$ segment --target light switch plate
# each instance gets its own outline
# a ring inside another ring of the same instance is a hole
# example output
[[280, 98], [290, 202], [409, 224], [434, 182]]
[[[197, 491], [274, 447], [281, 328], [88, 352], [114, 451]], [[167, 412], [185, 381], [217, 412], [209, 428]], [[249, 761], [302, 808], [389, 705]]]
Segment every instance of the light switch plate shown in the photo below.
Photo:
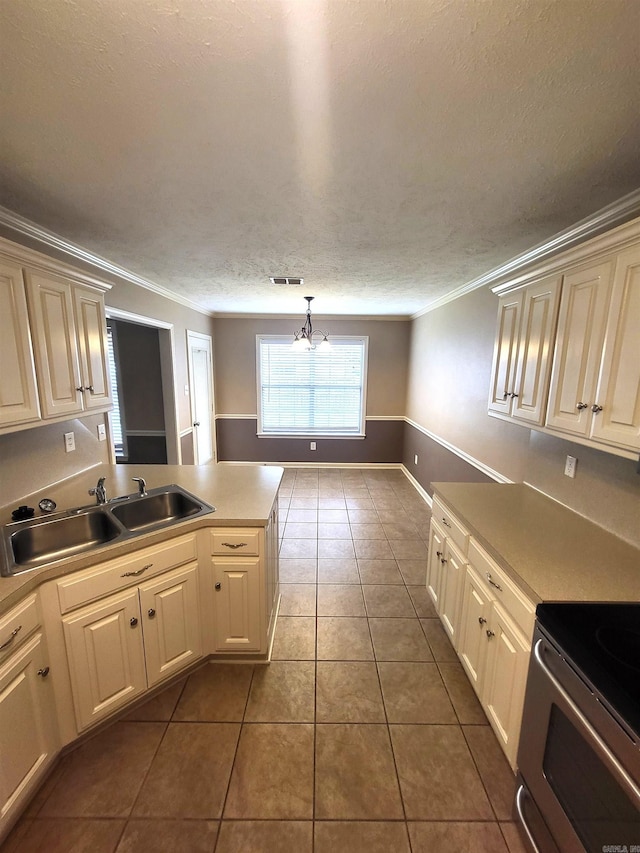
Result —
[[97, 427], [97, 432], [99, 441], [105, 441], [106, 439], [106, 428], [104, 424], [98, 424]]

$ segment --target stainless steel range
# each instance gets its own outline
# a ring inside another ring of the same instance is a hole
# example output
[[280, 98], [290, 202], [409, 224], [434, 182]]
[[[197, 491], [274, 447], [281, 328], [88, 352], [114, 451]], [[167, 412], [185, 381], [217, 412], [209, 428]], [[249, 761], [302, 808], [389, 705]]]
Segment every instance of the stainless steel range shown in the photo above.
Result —
[[640, 603], [552, 603], [538, 605], [518, 756], [520, 779], [515, 804], [534, 852], [549, 853], [640, 853]]

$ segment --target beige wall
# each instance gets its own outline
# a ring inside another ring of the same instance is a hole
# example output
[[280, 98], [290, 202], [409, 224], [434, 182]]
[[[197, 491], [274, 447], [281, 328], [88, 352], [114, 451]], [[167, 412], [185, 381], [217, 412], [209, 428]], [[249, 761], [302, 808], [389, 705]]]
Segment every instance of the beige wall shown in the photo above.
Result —
[[[253, 319], [218, 318], [214, 322], [214, 360], [216, 407], [216, 414], [257, 415], [256, 362], [256, 334], [284, 334], [293, 336], [293, 332], [303, 324], [301, 318]], [[325, 330], [334, 335], [369, 335], [369, 354], [367, 400], [367, 416], [403, 417], [405, 410], [405, 395], [409, 346], [410, 321], [363, 320], [355, 318], [324, 318], [313, 316], [314, 328]]]
[[[566, 440], [491, 418], [486, 414], [497, 311], [497, 298], [487, 288], [471, 293], [415, 320], [412, 329], [407, 397], [407, 416], [421, 426], [515, 482], [527, 482], [585, 516], [635, 544], [640, 546], [640, 476], [636, 472], [636, 462], [572, 443]], [[563, 471], [566, 454], [575, 455], [579, 459], [576, 479], [565, 478]]]

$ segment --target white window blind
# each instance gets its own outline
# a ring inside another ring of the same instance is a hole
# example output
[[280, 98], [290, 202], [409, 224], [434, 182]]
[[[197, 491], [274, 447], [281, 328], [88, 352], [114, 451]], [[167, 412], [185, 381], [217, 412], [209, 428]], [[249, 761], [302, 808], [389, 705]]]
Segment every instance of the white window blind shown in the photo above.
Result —
[[258, 404], [259, 418], [258, 431], [260, 435], [364, 436], [367, 351], [368, 337], [330, 337], [331, 347], [329, 351], [296, 351], [291, 348], [291, 338], [258, 335], [257, 340]]
[[121, 413], [120, 408], [118, 386], [118, 374], [115, 355], [115, 350], [114, 339], [115, 335], [112, 327], [108, 324], [107, 329], [107, 337], [108, 365], [112, 392], [113, 408], [110, 414], [110, 422], [116, 458], [125, 458], [126, 454]]

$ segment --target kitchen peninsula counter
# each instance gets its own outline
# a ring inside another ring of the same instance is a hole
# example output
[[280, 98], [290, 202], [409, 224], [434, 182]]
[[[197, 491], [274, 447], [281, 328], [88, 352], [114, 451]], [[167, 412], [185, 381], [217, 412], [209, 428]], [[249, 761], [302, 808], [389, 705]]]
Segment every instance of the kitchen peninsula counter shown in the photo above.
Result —
[[[57, 504], [56, 512], [91, 504], [93, 499], [87, 494], [89, 489], [95, 487], [99, 477], [104, 477], [108, 499], [137, 493], [137, 485], [131, 477], [144, 477], [148, 490], [172, 484], [177, 484], [216, 508], [215, 512], [170, 524], [160, 529], [112, 544], [107, 544], [11, 577], [0, 577], [0, 614], [6, 610], [43, 582], [172, 538], [204, 527], [266, 527], [285, 469], [275, 466], [114, 465], [102, 464], [19, 501], [35, 508], [43, 497], [52, 498]], [[17, 507], [17, 502], [0, 510], [0, 524], [11, 522], [11, 511]]]
[[505, 570], [534, 602], [549, 601], [640, 601], [640, 550], [525, 484], [432, 483], [434, 492], [467, 528], [469, 532]]

